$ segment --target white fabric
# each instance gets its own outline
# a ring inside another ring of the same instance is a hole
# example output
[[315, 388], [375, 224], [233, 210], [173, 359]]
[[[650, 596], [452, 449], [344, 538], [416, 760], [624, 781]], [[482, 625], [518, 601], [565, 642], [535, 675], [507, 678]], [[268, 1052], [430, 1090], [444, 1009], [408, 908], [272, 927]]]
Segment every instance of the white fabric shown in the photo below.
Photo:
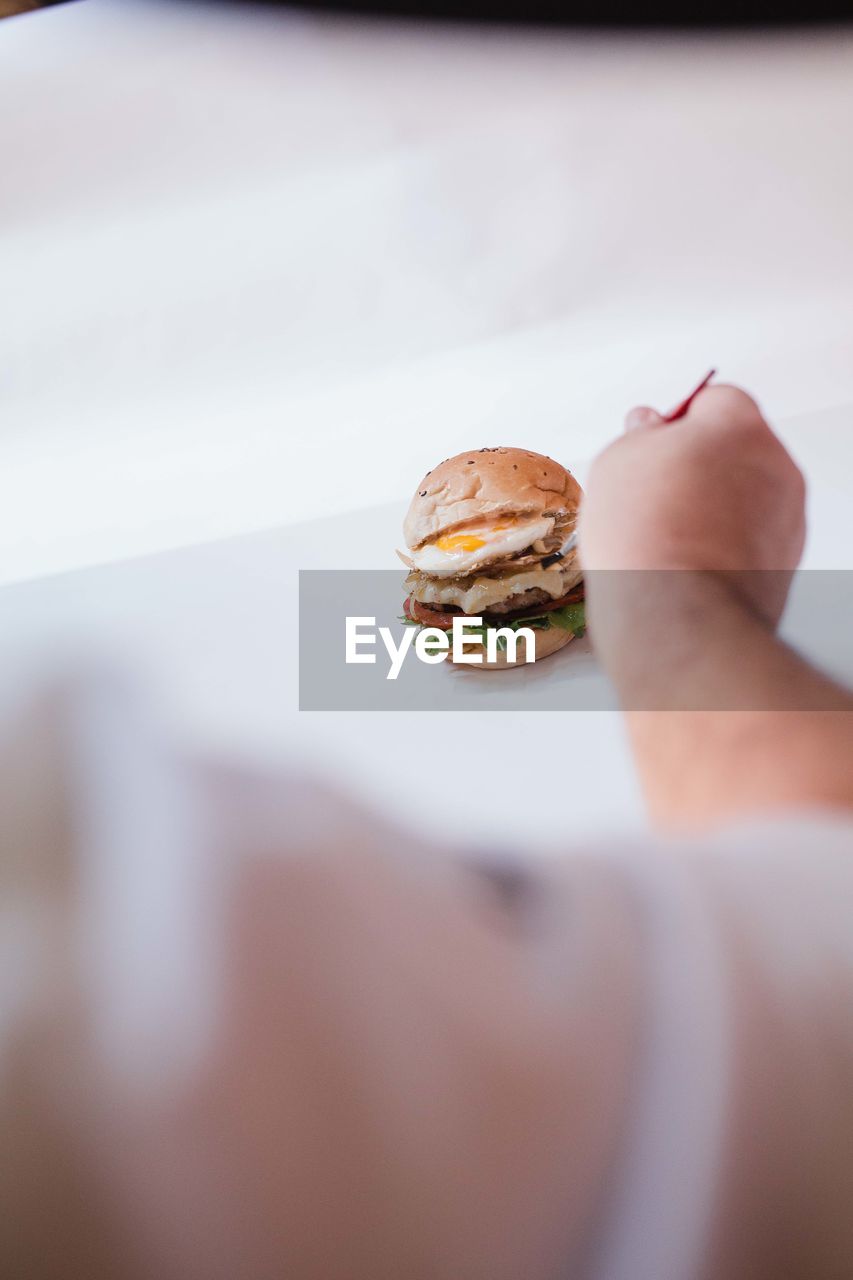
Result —
[[593, 1280], [679, 1280], [699, 1274], [709, 1246], [711, 1212], [720, 1172], [732, 1069], [732, 1013], [726, 988], [724, 947], [708, 913], [708, 903], [687, 866], [650, 856], [650, 851], [638, 851], [625, 869], [641, 904], [648, 984], [642, 1008], [644, 1023], [643, 1046], [635, 1067], [623, 1153], [613, 1178], [603, 1225], [591, 1259]]

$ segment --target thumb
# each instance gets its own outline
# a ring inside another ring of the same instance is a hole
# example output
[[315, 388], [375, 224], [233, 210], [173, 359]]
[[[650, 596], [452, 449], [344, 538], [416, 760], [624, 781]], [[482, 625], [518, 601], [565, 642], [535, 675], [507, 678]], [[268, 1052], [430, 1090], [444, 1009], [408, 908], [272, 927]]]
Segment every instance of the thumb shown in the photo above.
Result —
[[654, 409], [644, 406], [639, 406], [631, 409], [626, 416], [624, 422], [624, 431], [628, 432], [642, 428], [658, 426], [664, 422], [663, 417]]

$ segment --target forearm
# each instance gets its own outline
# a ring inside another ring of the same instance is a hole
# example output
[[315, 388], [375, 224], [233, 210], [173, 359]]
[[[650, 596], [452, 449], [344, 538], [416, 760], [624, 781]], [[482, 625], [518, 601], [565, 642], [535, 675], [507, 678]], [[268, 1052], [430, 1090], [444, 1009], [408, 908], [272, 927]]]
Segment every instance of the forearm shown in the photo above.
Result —
[[[703, 825], [742, 814], [804, 807], [853, 808], [853, 696], [813, 669], [786, 646], [739, 599], [728, 584], [714, 576], [680, 572], [636, 574], [620, 579], [593, 574], [591, 612], [593, 631], [598, 604], [604, 617], [602, 655], [626, 710], [633, 751], [652, 815], [663, 824]], [[629, 625], [615, 626], [617, 611]]]

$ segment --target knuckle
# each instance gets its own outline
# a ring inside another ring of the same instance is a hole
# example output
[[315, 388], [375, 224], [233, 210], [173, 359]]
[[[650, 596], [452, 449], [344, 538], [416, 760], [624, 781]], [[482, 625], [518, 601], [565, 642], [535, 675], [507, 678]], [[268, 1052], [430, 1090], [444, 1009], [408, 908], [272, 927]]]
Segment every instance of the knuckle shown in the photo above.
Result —
[[732, 384], [717, 384], [709, 387], [703, 392], [699, 399], [703, 409], [717, 415], [752, 421], [756, 423], [764, 423], [764, 418], [756, 401], [749, 393]]

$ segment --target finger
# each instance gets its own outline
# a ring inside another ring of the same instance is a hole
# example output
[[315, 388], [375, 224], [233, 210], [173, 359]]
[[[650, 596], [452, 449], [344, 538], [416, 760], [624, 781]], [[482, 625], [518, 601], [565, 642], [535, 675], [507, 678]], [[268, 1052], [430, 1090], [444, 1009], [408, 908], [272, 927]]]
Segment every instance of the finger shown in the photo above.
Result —
[[700, 396], [696, 398], [696, 406], [708, 410], [712, 408], [731, 410], [738, 410], [742, 412], [761, 413], [758, 404], [750, 394], [736, 385], [724, 383], [719, 383], [703, 390]]
[[696, 424], [729, 425], [741, 425], [747, 422], [763, 423], [764, 419], [758, 404], [750, 395], [739, 388], [728, 384], [716, 384], [701, 391], [690, 406], [686, 416]]
[[665, 419], [655, 410], [646, 406], [638, 406], [630, 410], [624, 419], [624, 431], [629, 432], [641, 428], [657, 426], [662, 424]]

